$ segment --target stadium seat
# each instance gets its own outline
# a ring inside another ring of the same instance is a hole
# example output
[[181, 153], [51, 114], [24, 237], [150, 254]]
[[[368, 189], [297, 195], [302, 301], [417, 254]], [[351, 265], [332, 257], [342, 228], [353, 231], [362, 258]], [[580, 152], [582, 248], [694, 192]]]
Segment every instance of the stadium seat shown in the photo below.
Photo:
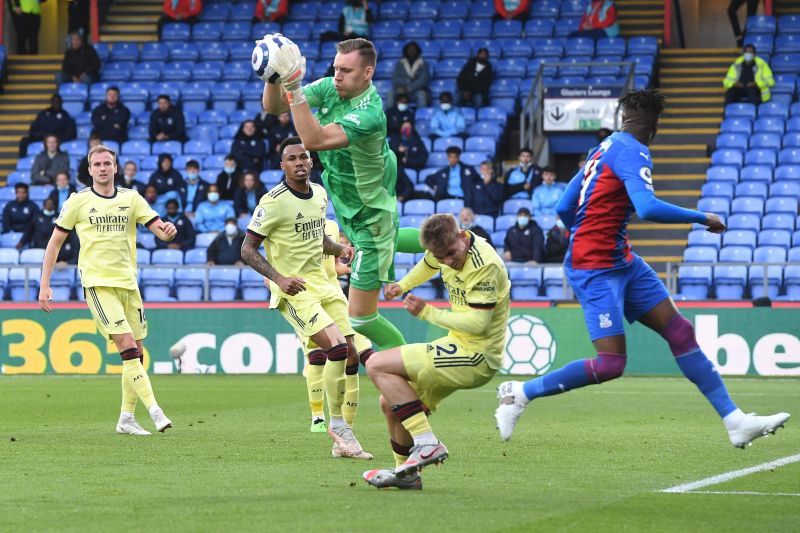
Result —
[[[721, 246], [721, 236], [718, 234], [714, 234], [705, 230], [694, 230], [689, 232], [688, 237], [688, 243], [689, 249], [696, 246], [714, 247], [717, 251]], [[714, 259], [716, 261], [716, 253]]]
[[726, 119], [729, 118], [736, 117], [747, 118], [751, 120], [755, 120], [757, 113], [757, 109], [755, 105], [750, 103], [734, 103], [730, 104], [727, 104], [724, 109], [724, 115]]
[[436, 213], [452, 213], [457, 215], [464, 206], [464, 201], [460, 199], [446, 199], [436, 202]]
[[730, 203], [727, 198], [717, 197], [709, 197], [705, 198], [701, 198], [698, 202], [698, 210], [705, 212], [712, 212], [722, 216], [727, 217], [730, 213]]
[[[385, 20], [404, 21], [408, 16], [409, 4], [404, 1], [388, 1], [380, 4], [380, 19]], [[336, 17], [341, 12], [340, 8]]]
[[184, 254], [182, 250], [172, 249], [158, 249], [153, 251], [151, 257], [151, 264], [156, 265], [179, 265], [183, 264]]
[[36, 301], [38, 297], [39, 282], [41, 275], [41, 268], [10, 268], [8, 271], [8, 279], [7, 286], [12, 301]]
[[139, 44], [132, 42], [119, 42], [112, 44], [109, 59], [113, 62], [135, 62], [139, 60]]
[[501, 215], [495, 218], [495, 231], [504, 233], [512, 226], [516, 223], [516, 213], [510, 214]]
[[[766, 267], [766, 271], [764, 265], [752, 265], [749, 270], [749, 275], [751, 298], [757, 298], [765, 296], [773, 299], [777, 297], [782, 284], [783, 272], [782, 266], [776, 265]], [[787, 252], [785, 248], [772, 246], [764, 246], [756, 249], [754, 255], [754, 263], [782, 263], [786, 261]], [[767, 281], [766, 290], [764, 285], [765, 273]]]
[[433, 31], [433, 22], [430, 20], [420, 19], [422, 20], [414, 20], [406, 21], [403, 25], [403, 38], [407, 40], [415, 40], [428, 39]]
[[770, 198], [766, 201], [765, 210], [766, 213], [784, 213], [792, 215], [796, 215], [798, 212], [798, 202], [797, 197], [781, 196]]
[[163, 301], [168, 300], [171, 296], [171, 292], [174, 276], [174, 270], [170, 268], [142, 268], [141, 283], [143, 294], [143, 298], [147, 301]]
[[151, 250], [155, 249], [155, 237], [152, 233], [139, 231], [137, 234], [137, 244], [146, 249]]
[[762, 227], [765, 230], [785, 230], [790, 232], [795, 229], [795, 216], [791, 214], [777, 213], [773, 213], [763, 216]]
[[777, 25], [775, 17], [764, 15], [755, 15], [747, 18], [746, 23], [746, 29], [748, 34], [754, 33], [757, 34], [775, 34]]
[[258, 301], [267, 302], [269, 299], [270, 291], [264, 284], [264, 278], [257, 272], [249, 268], [244, 268], [241, 273], [241, 281], [240, 286], [243, 300], [252, 301]]
[[749, 135], [744, 133], [722, 133], [717, 136], [716, 145], [716, 149], [733, 149], [741, 151], [746, 151], [749, 146]]
[[137, 265], [149, 265], [152, 253], [150, 250], [142, 248], [136, 248], [136, 259]]
[[752, 122], [749, 118], [737, 117], [732, 117], [730, 118], [725, 118], [720, 125], [720, 131], [724, 133], [742, 133], [749, 134], [753, 131]]
[[760, 230], [760, 216], [753, 214], [733, 214], [726, 220], [729, 230], [739, 229], [750, 230], [757, 232]]
[[747, 266], [716, 266], [714, 269], [714, 283], [717, 299], [732, 300], [741, 300], [743, 296], [746, 284], [747, 270]]
[[791, 245], [791, 230], [785, 229], [763, 229], [758, 235], [758, 246], [774, 246], [781, 247], [785, 249], [789, 249]]
[[169, 41], [184, 42], [190, 40], [191, 26], [185, 23], [168, 23], [163, 26], [162, 33], [162, 41]]
[[766, 165], [749, 165], [741, 169], [740, 178], [743, 181], [760, 181], [770, 183], [773, 177], [773, 167]]
[[754, 148], [746, 151], [744, 161], [745, 165], [767, 165], [773, 168], [777, 165], [777, 155], [775, 150]]
[[713, 166], [708, 169], [706, 173], [707, 180], [710, 182], [723, 182], [734, 183], [738, 182], [739, 176], [739, 166], [718, 165], [720, 166]]
[[750, 139], [750, 148], [763, 148], [778, 151], [781, 147], [782, 141], [782, 137], [780, 133], [755, 133]]
[[435, 212], [435, 203], [431, 200], [417, 199], [419, 200], [410, 200], [406, 201], [403, 207], [403, 215], [421, 215], [426, 217]]
[[[0, 249], [0, 265], [14, 265], [19, 264], [19, 253], [14, 247], [16, 243], [12, 244], [5, 242], [1, 242], [2, 246]], [[11, 233], [6, 233], [2, 235], [4, 238]], [[17, 242], [21, 234], [15, 237]]]
[[797, 182], [800, 180], [800, 165], [779, 165], [775, 170], [775, 180], [778, 181], [791, 180]]
[[237, 290], [239, 283], [240, 273], [239, 269], [224, 267], [216, 267], [209, 270], [209, 299], [212, 301], [231, 301], [236, 299]]
[[735, 197], [731, 203], [731, 213], [752, 213], [761, 216], [764, 212], [764, 201], [762, 198], [754, 197]]
[[[207, 264], [207, 249], [204, 247], [197, 248], [197, 247], [186, 251], [184, 254], [184, 264], [190, 265], [201, 264]], [[200, 235], [204, 235], [199, 233], [198, 238]]]
[[[206, 268], [182, 268], [175, 270], [175, 281], [174, 281], [176, 297], [178, 301], [203, 301], [205, 283], [207, 270]], [[191, 249], [187, 254], [192, 251]]]
[[701, 192], [701, 197], [717, 196], [731, 199], [734, 195], [734, 186], [732, 183], [724, 181], [710, 181], [702, 185]]
[[559, 266], [560, 267], [545, 267], [543, 273], [543, 282], [545, 294], [549, 299], [568, 299], [569, 297], [565, 292], [566, 287], [563, 267]]
[[738, 150], [724, 149], [717, 149], [712, 153], [711, 160], [712, 166], [721, 165], [735, 166], [741, 168], [744, 161], [744, 157], [742, 152]]
[[708, 266], [697, 266], [685, 265], [678, 268], [678, 273], [679, 289], [680, 293], [693, 299], [707, 299], [709, 294], [709, 289], [711, 285], [712, 275], [712, 267]]
[[768, 187], [766, 183], [758, 181], [745, 181], [736, 185], [735, 192], [735, 197], [745, 196], [749, 196], [761, 198], [762, 200], [766, 200], [768, 193]]
[[723, 233], [722, 242], [723, 246], [746, 246], [753, 250], [756, 246], [756, 232], [749, 230], [730, 230]]

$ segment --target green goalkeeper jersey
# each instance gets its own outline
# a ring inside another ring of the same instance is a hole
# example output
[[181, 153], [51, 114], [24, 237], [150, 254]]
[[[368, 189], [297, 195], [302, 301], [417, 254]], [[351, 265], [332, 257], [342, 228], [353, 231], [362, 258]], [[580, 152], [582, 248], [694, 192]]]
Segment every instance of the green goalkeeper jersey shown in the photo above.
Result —
[[317, 109], [316, 117], [322, 126], [334, 123], [341, 125], [349, 141], [349, 145], [343, 148], [319, 152], [320, 160], [325, 168], [322, 178], [331, 197], [337, 218], [342, 219], [366, 221], [380, 215], [380, 211], [397, 212], [396, 190], [397, 168], [396, 158], [386, 142], [386, 119], [381, 98], [373, 85], [360, 95], [348, 100], [340, 98], [333, 84], [333, 78], [326, 77], [304, 87], [304, 93], [310, 106]]

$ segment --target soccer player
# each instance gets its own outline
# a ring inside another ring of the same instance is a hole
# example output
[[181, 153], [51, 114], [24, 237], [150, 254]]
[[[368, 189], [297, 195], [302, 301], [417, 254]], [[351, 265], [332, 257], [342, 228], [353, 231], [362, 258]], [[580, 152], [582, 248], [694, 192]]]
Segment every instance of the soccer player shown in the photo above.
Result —
[[658, 121], [665, 108], [665, 98], [656, 90], [640, 90], [628, 93], [619, 100], [623, 124], [622, 131], [611, 135], [591, 152], [583, 169], [572, 179], [557, 206], [558, 215], [572, 234], [565, 262], [565, 272], [584, 311], [586, 325], [597, 353], [596, 357], [572, 362], [557, 370], [526, 382], [506, 381], [497, 389], [500, 403], [495, 416], [501, 439], [509, 440], [523, 410], [531, 400], [614, 379], [622, 376], [627, 358], [623, 319], [639, 322], [661, 335], [667, 342], [682, 373], [697, 386], [719, 415], [734, 446], [744, 447], [760, 436], [772, 433], [790, 417], [786, 412], [764, 417], [743, 413], [731, 399], [719, 374], [697, 344], [692, 323], [681, 315], [655, 272], [638, 256], [632, 252], [627, 240], [627, 226], [634, 211], [640, 218], [660, 223], [702, 223], [711, 233], [721, 233], [727, 228], [717, 215], [683, 208], [659, 200], [654, 194], [649, 146], [656, 134]]
[[[393, 264], [395, 248], [402, 251], [419, 251], [419, 230], [406, 228], [398, 234], [399, 219], [397, 211], [396, 184], [397, 161], [386, 141], [386, 119], [382, 101], [371, 81], [374, 74], [377, 54], [373, 44], [365, 39], [350, 39], [338, 43], [333, 66], [335, 74], [303, 87], [301, 83], [305, 73], [305, 60], [294, 43], [279, 34], [264, 36], [269, 52], [269, 67], [264, 74], [265, 85], [262, 104], [267, 113], [276, 114], [291, 110], [295, 128], [306, 149], [317, 151], [325, 169], [322, 178], [331, 196], [337, 219], [356, 250], [353, 262], [349, 295], [349, 314], [354, 329], [372, 340], [380, 350], [405, 344], [401, 332], [376, 310], [381, 283], [394, 280]], [[311, 107], [319, 109], [314, 117]]]
[[116, 432], [121, 434], [150, 435], [134, 419], [137, 397], [148, 410], [158, 432], [163, 432], [173, 424], [157, 403], [146, 371], [143, 365], [143, 340], [147, 335], [147, 323], [137, 283], [136, 240], [136, 224], [142, 224], [161, 240], [169, 242], [176, 236], [176, 227], [170, 222], [163, 222], [158, 215], [136, 191], [114, 186], [114, 177], [117, 172], [115, 152], [102, 144], [92, 148], [88, 154], [89, 173], [92, 179], [92, 186], [70, 195], [61, 210], [45, 252], [42, 269], [39, 296], [41, 310], [50, 313], [53, 296], [50, 286], [51, 274], [60, 249], [71, 232], [76, 230], [80, 245], [78, 267], [86, 301], [99, 331], [113, 341], [122, 358], [122, 404]]
[[[343, 394], [338, 393], [340, 380], [344, 379], [346, 366], [358, 365], [358, 355], [353, 344], [353, 331], [347, 317], [347, 302], [339, 287], [333, 287], [327, 280], [322, 268], [323, 254], [335, 256], [347, 261], [352, 259], [354, 249], [338, 244], [324, 234], [328, 198], [324, 188], [309, 181], [312, 164], [311, 157], [299, 137], [289, 137], [279, 145], [280, 163], [286, 179], [262, 197], [252, 216], [242, 248], [242, 259], [256, 271], [271, 281], [270, 308], [277, 308], [300, 338], [309, 338], [324, 351], [326, 360], [323, 372], [324, 389], [327, 397], [330, 416], [329, 434], [334, 441], [333, 455], [369, 459], [371, 455], [363, 451], [350, 426], [345, 422], [342, 412]], [[266, 238], [266, 258], [259, 253], [259, 247]]]
[[412, 344], [377, 353], [366, 359], [365, 363], [369, 376], [381, 393], [380, 404], [386, 418], [396, 465], [395, 469], [373, 470], [364, 473], [364, 479], [370, 484], [380, 488], [421, 489], [419, 470], [426, 465], [445, 461], [449, 451], [436, 437], [428, 422], [427, 413], [434, 410], [442, 400], [457, 390], [475, 388], [487, 383], [501, 366], [509, 308], [510, 283], [503, 261], [486, 241], [460, 228], [454, 216], [447, 214], [437, 214], [427, 218], [421, 229], [421, 240], [426, 251], [423, 259], [401, 280], [385, 287], [386, 300], [397, 297], [440, 273], [449, 294], [451, 310], [443, 310], [430, 305], [420, 298], [408, 293], [404, 301], [405, 308], [414, 316], [448, 330], [446, 336], [427, 343]]
[[[324, 392], [323, 381], [324, 366], [326, 362], [325, 352], [309, 338], [302, 338], [304, 353], [308, 361], [306, 368], [306, 379], [312, 422], [310, 428], [311, 432], [327, 432], [323, 407]], [[346, 365], [344, 383], [340, 379], [337, 392], [343, 392], [342, 414], [346, 424], [352, 427], [356, 416], [360, 393], [359, 386], [358, 363]], [[323, 259], [323, 271], [328, 282], [345, 297], [337, 276], [341, 273], [349, 271], [349, 267], [341, 262], [337, 262], [335, 256], [329, 255]], [[353, 340], [356, 351], [361, 359], [367, 359], [373, 354], [372, 345], [368, 339], [362, 335], [356, 333]], [[339, 242], [339, 228], [336, 222], [332, 220], [325, 220], [325, 234], [334, 242]]]

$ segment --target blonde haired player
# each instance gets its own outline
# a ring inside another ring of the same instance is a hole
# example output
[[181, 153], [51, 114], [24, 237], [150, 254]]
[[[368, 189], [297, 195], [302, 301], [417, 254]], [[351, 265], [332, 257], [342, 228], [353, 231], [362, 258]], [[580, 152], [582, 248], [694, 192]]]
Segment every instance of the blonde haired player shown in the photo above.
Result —
[[380, 403], [388, 424], [391, 442], [396, 461], [396, 469], [372, 470], [364, 473], [364, 479], [370, 484], [379, 488], [422, 489], [419, 469], [427, 465], [445, 461], [449, 451], [435, 436], [427, 419], [427, 411], [434, 410], [441, 401], [457, 390], [475, 388], [487, 383], [501, 366], [509, 308], [510, 283], [503, 261], [489, 243], [468, 231], [461, 230], [454, 216], [447, 214], [437, 214], [428, 218], [422, 225], [421, 241], [426, 251], [422, 260], [401, 280], [385, 287], [386, 300], [393, 299], [423, 283], [439, 273], [448, 290], [451, 310], [435, 308], [411, 293], [405, 296], [404, 306], [412, 315], [448, 330], [447, 336], [425, 343], [412, 344], [376, 353], [364, 362], [369, 375], [381, 394]]
[[88, 155], [89, 170], [93, 185], [71, 195], [63, 205], [45, 252], [40, 283], [39, 300], [41, 309], [50, 313], [53, 296], [50, 286], [51, 274], [60, 249], [70, 232], [76, 231], [81, 244], [78, 266], [86, 301], [99, 331], [115, 343], [123, 362], [122, 379], [122, 408], [115, 432], [122, 434], [149, 435], [135, 420], [134, 415], [137, 398], [145, 405], [158, 431], [162, 432], [173, 426], [157, 403], [146, 371], [143, 365], [143, 340], [147, 334], [147, 323], [137, 283], [136, 242], [136, 225], [142, 224], [161, 240], [169, 242], [176, 236], [176, 227], [171, 223], [162, 221], [158, 215], [136, 191], [114, 186], [114, 177], [117, 171], [115, 151], [103, 145], [92, 147]]
[[[301, 339], [308, 363], [305, 374], [312, 420], [310, 431], [315, 432], [323, 432], [327, 430], [323, 407], [324, 392], [322, 375], [326, 359], [323, 351], [311, 338], [305, 337]], [[343, 394], [342, 413], [345, 422], [352, 427], [355, 419], [360, 395], [359, 386], [358, 364], [347, 364], [345, 371], [345, 380], [339, 380], [338, 392]], [[327, 255], [323, 262], [323, 271], [330, 285], [344, 295], [337, 276], [350, 272], [350, 266], [337, 261], [333, 255]], [[366, 337], [356, 332], [353, 341], [360, 359], [368, 359], [373, 353], [372, 343]], [[340, 231], [337, 223], [332, 220], [325, 220], [325, 234], [336, 243], [340, 241], [339, 235]]]

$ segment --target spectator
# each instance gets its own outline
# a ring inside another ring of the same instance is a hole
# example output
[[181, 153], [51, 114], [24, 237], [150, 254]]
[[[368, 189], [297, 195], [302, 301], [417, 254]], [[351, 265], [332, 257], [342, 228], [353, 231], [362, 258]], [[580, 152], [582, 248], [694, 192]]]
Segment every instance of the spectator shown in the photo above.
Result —
[[617, 37], [620, 32], [615, 6], [613, 0], [591, 0], [580, 22], [579, 30], [571, 33], [569, 37], [588, 37], [594, 39], [598, 39], [608, 37]]
[[435, 201], [450, 198], [463, 198], [466, 206], [471, 204], [474, 187], [474, 181], [478, 179], [478, 174], [472, 166], [460, 163], [461, 149], [455, 146], [451, 146], [446, 149], [448, 165], [427, 177], [426, 182]]
[[57, 213], [72, 193], [76, 192], [76, 187], [70, 183], [69, 175], [66, 171], [57, 173], [55, 180], [55, 188], [50, 193], [48, 197], [53, 203], [53, 208]]
[[207, 260], [209, 265], [244, 265], [241, 256], [241, 249], [244, 239], [244, 233], [238, 229], [235, 217], [228, 217], [224, 222], [223, 230], [212, 242], [207, 250]]
[[76, 137], [76, 126], [74, 120], [67, 111], [62, 108], [62, 99], [60, 95], [56, 94], [51, 97], [50, 103], [50, 107], [39, 112], [33, 122], [31, 123], [28, 136], [21, 139], [19, 153], [20, 157], [25, 157], [27, 154], [27, 148], [30, 143], [43, 141], [46, 135], [55, 135], [63, 142], [74, 140]]
[[[277, 122], [277, 118], [275, 115], [269, 114], [262, 110], [262, 111], [255, 116], [254, 121], [256, 128], [263, 138], [268, 138], [270, 130]], [[291, 115], [289, 118], [291, 119]]]
[[393, 106], [395, 95], [406, 94], [415, 101], [418, 108], [427, 106], [428, 100], [428, 90], [430, 79], [430, 69], [428, 63], [423, 59], [421, 49], [415, 41], [411, 41], [403, 47], [403, 57], [397, 61], [392, 78], [392, 90], [390, 91], [387, 104]]
[[461, 70], [458, 76], [457, 82], [459, 93], [459, 105], [463, 106], [470, 105], [476, 109], [488, 105], [489, 101], [489, 91], [494, 78], [493, 68], [489, 60], [489, 53], [487, 48], [480, 48], [474, 58], [469, 59]]
[[170, 96], [162, 94], [157, 97], [157, 108], [152, 111], [149, 123], [149, 138], [150, 142], [174, 140], [184, 143], [187, 139], [183, 112], [171, 103]]
[[253, 22], [264, 22], [283, 23], [288, 14], [288, 0], [257, 0], [254, 15]]
[[160, 195], [158, 195], [156, 187], [149, 183], [145, 188], [144, 198], [151, 207], [162, 217], [166, 216], [167, 209], [166, 206], [167, 202], [171, 200], [179, 201], [179, 196], [177, 191], [172, 190]]
[[728, 15], [736, 41], [736, 46], [741, 47], [743, 43], [743, 36], [737, 12], [743, 4], [747, 3], [747, 18], [757, 15], [759, 0], [731, 0], [728, 6], [727, 11]]
[[502, 207], [504, 187], [496, 179], [492, 163], [489, 161], [484, 161], [480, 166], [480, 179], [473, 180], [473, 191], [471, 195], [465, 195], [470, 199], [469, 204], [465, 198], [465, 206], [471, 208], [475, 213], [495, 217], [500, 213]]
[[534, 189], [532, 197], [532, 206], [534, 216], [556, 215], [555, 207], [565, 188], [564, 183], [556, 183], [556, 171], [551, 167], [546, 167], [542, 173], [542, 177], [543, 183]]
[[466, 123], [463, 115], [458, 108], [454, 108], [452, 104], [453, 98], [451, 92], [443, 92], [440, 96], [440, 102], [439, 109], [435, 110], [431, 118], [430, 126], [431, 138], [434, 139], [441, 137], [456, 136], [465, 137]]
[[569, 232], [564, 226], [563, 222], [558, 217], [555, 225], [548, 231], [545, 248], [545, 263], [563, 263], [569, 243]]
[[207, 200], [199, 204], [195, 213], [195, 225], [197, 230], [201, 232], [218, 232], [223, 231], [227, 219], [233, 219], [235, 224], [235, 214], [233, 209], [229, 203], [225, 202], [220, 202], [220, 195], [216, 185], [209, 185], [207, 195]]
[[106, 89], [106, 101], [98, 105], [92, 112], [92, 117], [93, 133], [97, 133], [103, 140], [112, 140], [121, 144], [126, 141], [128, 136], [127, 131], [128, 125], [130, 118], [130, 110], [120, 102], [120, 93], [117, 87], [113, 86]]
[[389, 146], [396, 154], [398, 163], [404, 167], [419, 170], [425, 167], [429, 154], [422, 140], [414, 129], [412, 122], [408, 121], [401, 125], [400, 132], [390, 135], [389, 140]]
[[468, 207], [463, 207], [459, 213], [459, 222], [462, 229], [467, 230], [484, 239], [493, 247], [493, 244], [489, 233], [481, 226], [475, 223], [475, 216], [473, 210]]
[[536, 264], [541, 262], [544, 255], [544, 239], [542, 230], [538, 225], [531, 217], [530, 211], [526, 208], [520, 208], [517, 214], [517, 223], [508, 229], [504, 241], [504, 260], [519, 263]]
[[[22, 249], [27, 246], [31, 248], [38, 248], [42, 249], [46, 248], [50, 238], [52, 236], [58, 211], [51, 197], [44, 200], [43, 210], [33, 217], [32, 222], [28, 228], [23, 234], [16, 246], [17, 249]], [[64, 264], [76, 264], [78, 259], [79, 243], [76, 232], [72, 231], [69, 235], [64, 244], [59, 251], [57, 258], [57, 263]]]
[[[82, 157], [79, 164], [77, 178], [78, 182], [88, 187], [92, 186], [92, 178], [89, 174], [88, 160], [87, 157]], [[101, 137], [96, 133], [92, 133], [89, 138], [87, 152], [96, 146], [102, 143]], [[115, 176], [115, 185], [123, 185], [124, 181], [122, 175], [122, 170], [120, 167], [118, 158], [115, 157], [117, 166], [117, 173]]]
[[772, 72], [768, 64], [756, 55], [756, 49], [751, 43], [744, 46], [742, 56], [736, 59], [730, 67], [722, 84], [726, 90], [725, 97], [725, 104], [744, 101], [756, 104], [769, 101], [771, 97], [770, 89], [775, 83]]
[[25, 232], [32, 222], [34, 216], [38, 214], [39, 210], [35, 203], [28, 199], [29, 186], [25, 183], [17, 183], [15, 186], [15, 200], [8, 202], [4, 208], [2, 220], [2, 229], [3, 233], [10, 232]]
[[492, 18], [498, 20], [512, 20], [526, 21], [530, 15], [530, 0], [494, 0], [496, 14]]
[[144, 183], [137, 179], [138, 168], [135, 162], [131, 161], [127, 161], [124, 166], [123, 173], [123, 181], [122, 186], [135, 191], [144, 196], [146, 186]]
[[263, 137], [259, 133], [256, 128], [254, 120], [245, 120], [241, 125], [234, 138], [231, 150], [231, 154], [235, 157], [239, 165], [243, 171], [251, 171], [259, 173], [264, 169], [264, 162], [267, 152]]
[[65, 53], [60, 72], [56, 74], [56, 84], [69, 83], [83, 83], [89, 85], [98, 81], [100, 72], [101, 62], [99, 57], [93, 46], [86, 43], [82, 35], [77, 32], [70, 33], [70, 47]]
[[10, 0], [11, 14], [17, 37], [17, 54], [38, 55], [38, 48], [39, 32], [41, 24], [41, 11], [40, 0]]
[[200, 166], [198, 161], [194, 160], [189, 160], [186, 164], [184, 176], [184, 182], [180, 185], [179, 192], [181, 200], [185, 213], [193, 215], [201, 203], [207, 200], [207, 185], [204, 181], [200, 180]]
[[505, 250], [503, 254], [503, 259], [517, 263], [523, 263], [534, 264], [541, 263], [544, 256], [544, 236], [540, 227], [531, 217], [531, 212], [524, 206], [517, 213], [517, 223], [510, 227], [506, 233], [505, 243]]
[[264, 185], [260, 181], [255, 173], [251, 172], [244, 172], [242, 180], [242, 186], [235, 191], [234, 196], [234, 211], [237, 216], [252, 214], [257, 206], [261, 198], [267, 191]]
[[374, 21], [374, 17], [373, 13], [369, 7], [367, 0], [349, 0], [341, 12], [338, 22], [338, 28], [341, 40], [360, 38], [370, 39], [370, 24]]
[[164, 14], [159, 19], [157, 24], [158, 40], [161, 40], [163, 26], [168, 23], [177, 22], [182, 22], [192, 25], [199, 21], [198, 17], [203, 9], [203, 5], [202, 0], [164, 0], [163, 7]]
[[223, 170], [218, 175], [216, 181], [216, 185], [221, 199], [226, 200], [233, 200], [234, 193], [241, 181], [242, 171], [239, 166], [236, 159], [233, 154], [228, 154], [225, 159]]
[[398, 162], [396, 186], [396, 196], [398, 201], [401, 202], [417, 197], [414, 184], [408, 176], [403, 165]]
[[409, 98], [407, 94], [401, 93], [396, 96], [396, 105], [387, 109], [385, 113], [387, 121], [387, 135], [391, 136], [392, 134], [399, 133], [401, 127], [404, 122], [409, 122], [414, 123], [415, 118], [413, 110], [409, 109]]
[[175, 237], [172, 241], [168, 242], [156, 239], [156, 248], [161, 249], [165, 248], [172, 249], [179, 249], [185, 251], [195, 247], [196, 233], [193, 225], [189, 218], [185, 215], [180, 213], [179, 208], [179, 201], [171, 199], [166, 202], [166, 213], [164, 219], [173, 223], [177, 231]]
[[539, 167], [533, 164], [533, 155], [532, 150], [526, 147], [520, 150], [518, 157], [518, 165], [507, 171], [504, 182], [505, 188], [505, 199], [530, 199], [533, 190], [542, 182], [541, 174]]
[[[279, 149], [280, 145], [286, 138], [297, 135], [291, 122], [291, 115], [287, 111], [278, 115], [277, 120], [268, 130], [267, 134], [262, 134], [263, 138], [267, 139], [268, 146], [273, 147], [270, 159], [270, 167], [276, 169], [280, 169], [280, 156]], [[264, 130], [258, 129], [258, 124], [256, 121], [255, 125], [260, 134]]]
[[158, 155], [158, 169], [153, 172], [149, 179], [148, 185], [156, 186], [157, 194], [161, 195], [169, 191], [177, 191], [180, 187], [183, 181], [183, 177], [173, 166], [173, 160], [171, 155], [167, 153], [163, 153]]
[[58, 138], [54, 135], [47, 135], [44, 140], [44, 150], [37, 155], [32, 166], [30, 178], [32, 184], [37, 185], [54, 184], [56, 174], [60, 172], [68, 172], [70, 163], [68, 155], [60, 150]]

